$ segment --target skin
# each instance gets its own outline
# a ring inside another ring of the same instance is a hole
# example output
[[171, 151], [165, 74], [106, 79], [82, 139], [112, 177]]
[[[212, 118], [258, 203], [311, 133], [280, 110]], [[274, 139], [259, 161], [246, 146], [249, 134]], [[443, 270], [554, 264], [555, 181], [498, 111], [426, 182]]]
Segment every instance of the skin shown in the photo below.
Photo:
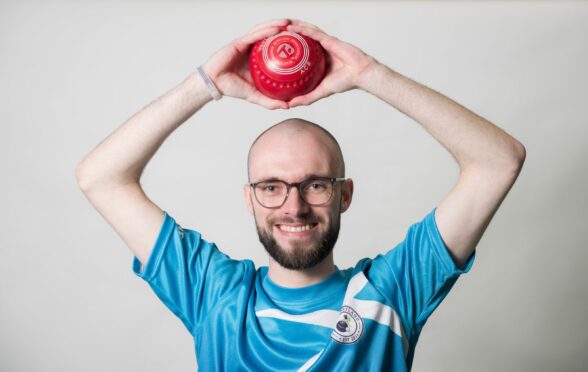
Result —
[[[400, 74], [354, 46], [326, 33], [314, 25], [298, 20], [280, 19], [262, 23], [213, 54], [203, 67], [222, 95], [248, 101], [270, 109], [287, 109], [312, 104], [333, 94], [358, 89], [380, 100], [410, 117], [447, 149], [459, 165], [460, 173], [455, 185], [437, 205], [435, 217], [439, 232], [456, 266], [463, 266], [474, 251], [484, 232], [521, 171], [526, 155], [525, 147], [508, 133], [449, 98]], [[183, 82], [135, 114], [86, 156], [75, 169], [78, 184], [90, 202], [120, 236], [139, 260], [146, 265], [164, 217], [162, 209], [147, 197], [140, 183], [141, 174], [148, 162], [168, 136], [212, 99], [200, 76], [193, 73]], [[248, 72], [247, 61], [249, 48], [257, 41], [278, 33], [285, 27], [314, 39], [325, 49], [329, 63], [325, 78], [312, 92], [285, 102], [273, 100], [263, 96], [254, 86]], [[251, 180], [271, 174], [290, 182], [296, 182], [315, 172], [333, 172], [333, 162], [319, 161], [318, 153], [323, 160], [332, 155], [321, 146], [320, 135], [300, 135], [300, 142], [295, 148], [288, 137], [270, 133], [254, 150], [255, 163], [250, 168]], [[259, 225], [268, 230], [276, 229], [268, 224], [272, 219], [299, 218], [306, 210], [326, 221], [317, 227], [317, 233], [323, 230], [326, 223], [347, 209], [351, 200], [353, 185], [350, 180], [335, 200], [341, 203], [318, 208], [304, 205], [294, 189], [284, 207], [276, 211], [261, 210], [246, 192], [246, 200]], [[270, 262], [272, 279], [281, 285], [293, 287], [315, 283], [326, 278], [334, 269], [332, 255], [315, 267], [300, 272], [289, 272]], [[276, 235], [285, 250], [308, 249], [309, 238]], [[279, 152], [275, 158], [266, 155], [271, 152]]]
[[[274, 178], [280, 179], [290, 183], [299, 182], [313, 175], [332, 177], [342, 177], [342, 159], [336, 145], [326, 134], [305, 121], [298, 119], [290, 119], [273, 127], [256, 141], [250, 152], [249, 163], [249, 175], [252, 182]], [[254, 216], [257, 228], [274, 238], [281, 249], [287, 254], [308, 254], [314, 250], [331, 225], [339, 223], [340, 215], [350, 207], [353, 191], [353, 180], [347, 179], [344, 183], [335, 185], [334, 194], [327, 205], [311, 206], [304, 201], [296, 188], [292, 188], [286, 202], [278, 209], [265, 208], [257, 202], [248, 184], [244, 186], [244, 196], [249, 210]], [[327, 277], [335, 271], [332, 251], [324, 260], [314, 267], [302, 270], [293, 270], [283, 267], [270, 256], [268, 274], [274, 282], [290, 287], [298, 287], [312, 284]], [[311, 230], [300, 232], [291, 232], [283, 231], [282, 226], [301, 226], [311, 224]]]

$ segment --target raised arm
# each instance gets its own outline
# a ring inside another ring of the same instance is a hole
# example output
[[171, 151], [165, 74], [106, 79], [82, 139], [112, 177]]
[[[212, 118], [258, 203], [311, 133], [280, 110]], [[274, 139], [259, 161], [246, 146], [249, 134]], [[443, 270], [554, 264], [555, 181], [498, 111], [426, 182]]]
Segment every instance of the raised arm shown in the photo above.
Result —
[[322, 83], [312, 93], [293, 99], [290, 103], [290, 107], [309, 104], [332, 94], [358, 88], [376, 96], [410, 117], [421, 125], [454, 156], [460, 167], [459, 179], [454, 187], [438, 206], [436, 212], [436, 221], [441, 235], [457, 265], [462, 266], [471, 255], [493, 216], [518, 176], [525, 158], [525, 148], [520, 142], [488, 121], [441, 94], [402, 75], [383, 65], [357, 48], [328, 35], [313, 25], [295, 20], [288, 30], [302, 33], [319, 41], [328, 53], [331, 61], [331, 67]]
[[[162, 222], [163, 211], [146, 196], [140, 184], [140, 177], [147, 163], [170, 134], [202, 107], [212, 99], [205, 83], [197, 73], [193, 73], [183, 82], [138, 112], [102, 142], [79, 163], [76, 169], [76, 175], [79, 186], [92, 204], [121, 237], [135, 255], [142, 263], [146, 264]], [[258, 25], [243, 37], [236, 39], [213, 55], [203, 67], [222, 95], [244, 99], [270, 109], [287, 108], [286, 103], [272, 100], [262, 95], [253, 85], [247, 70], [247, 53], [251, 44], [265, 37], [278, 33], [288, 20], [275, 20]]]

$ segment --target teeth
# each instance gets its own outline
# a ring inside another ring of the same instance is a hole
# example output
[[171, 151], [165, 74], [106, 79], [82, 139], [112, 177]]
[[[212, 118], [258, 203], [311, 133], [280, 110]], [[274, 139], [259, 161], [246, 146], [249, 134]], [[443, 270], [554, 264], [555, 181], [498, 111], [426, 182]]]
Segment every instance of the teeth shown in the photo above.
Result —
[[311, 229], [311, 225], [306, 224], [308, 225], [297, 226], [279, 225], [279, 227], [282, 231], [291, 232], [300, 232], [307, 231]]

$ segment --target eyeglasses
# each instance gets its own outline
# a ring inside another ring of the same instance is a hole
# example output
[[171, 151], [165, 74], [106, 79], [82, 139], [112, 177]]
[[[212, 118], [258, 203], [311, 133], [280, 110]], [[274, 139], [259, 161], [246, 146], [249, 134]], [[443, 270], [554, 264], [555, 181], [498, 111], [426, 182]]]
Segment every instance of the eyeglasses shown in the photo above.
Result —
[[288, 197], [291, 187], [296, 187], [302, 199], [308, 204], [312, 206], [320, 206], [329, 202], [332, 196], [335, 183], [345, 181], [345, 178], [313, 177], [297, 183], [290, 183], [280, 180], [267, 180], [248, 184], [253, 190], [256, 199], [264, 208], [279, 208], [284, 204]]

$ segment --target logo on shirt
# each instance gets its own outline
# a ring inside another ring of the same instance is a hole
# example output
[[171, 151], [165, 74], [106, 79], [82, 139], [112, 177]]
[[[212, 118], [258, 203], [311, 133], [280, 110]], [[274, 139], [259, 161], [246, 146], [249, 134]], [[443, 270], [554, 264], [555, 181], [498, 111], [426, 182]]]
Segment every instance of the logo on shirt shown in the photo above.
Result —
[[351, 344], [356, 342], [362, 335], [364, 326], [363, 320], [355, 310], [349, 306], [343, 306], [339, 316], [338, 320], [331, 336], [331, 338], [337, 342], [344, 344]]

